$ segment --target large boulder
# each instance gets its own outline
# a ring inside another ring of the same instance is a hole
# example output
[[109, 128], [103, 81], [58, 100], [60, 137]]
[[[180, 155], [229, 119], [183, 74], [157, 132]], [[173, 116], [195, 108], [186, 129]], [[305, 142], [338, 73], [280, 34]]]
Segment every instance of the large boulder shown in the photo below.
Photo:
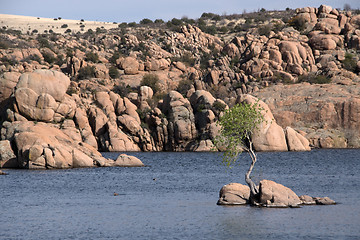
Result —
[[70, 79], [64, 74], [60, 72], [52, 70], [39, 69], [31, 73], [25, 73], [21, 75], [19, 80], [16, 86], [17, 89], [26, 88], [33, 90], [37, 95], [46, 94], [50, 95], [57, 101], [62, 101], [70, 84]]
[[66, 94], [67, 89], [70, 83], [69, 78], [63, 74], [63, 73], [51, 70], [42, 70], [36, 70], [31, 73], [25, 73], [21, 75], [16, 87], [15, 94], [14, 93], [18, 113], [27, 118], [35, 121], [54, 122], [52, 121], [59, 122], [66, 118], [72, 118], [75, 113], [76, 105], [74, 100]]
[[219, 196], [219, 199], [217, 203], [219, 205], [242, 205], [247, 204], [249, 203], [250, 193], [250, 189], [248, 186], [237, 183], [232, 183], [225, 185], [221, 188]]
[[269, 207], [296, 207], [300, 205], [302, 203], [298, 196], [290, 189], [282, 185], [270, 180], [262, 180], [261, 182], [260, 180], [259, 191], [259, 196], [260, 194], [259, 202], [262, 206]]
[[343, 46], [343, 41], [341, 37], [342, 36], [330, 34], [321, 34], [323, 33], [316, 31], [314, 31], [309, 34], [310, 40], [310, 44], [314, 49], [321, 50], [333, 50], [337, 48], [339, 46]]
[[261, 108], [262, 108], [261, 112], [264, 117], [264, 122], [262, 122], [252, 135], [252, 139], [254, 147], [256, 151], [288, 151], [288, 149], [283, 129], [277, 124], [267, 104], [260, 100], [250, 95], [241, 95], [237, 102], [244, 102], [248, 104], [253, 104], [258, 103]]
[[135, 59], [137, 58], [131, 57], [127, 57], [125, 58], [120, 58], [117, 62], [120, 68], [124, 70], [125, 74], [132, 75], [137, 74], [139, 71], [139, 62]]
[[0, 168], [14, 168], [18, 166], [16, 158], [16, 156], [13, 151], [10, 144], [10, 141], [6, 140], [2, 140], [1, 142], [0, 140]]
[[303, 136], [292, 128], [291, 127], [287, 127], [285, 130], [285, 133], [289, 151], [310, 151], [311, 149], [309, 145], [309, 141]]
[[114, 166], [129, 167], [141, 167], [145, 165], [141, 162], [141, 160], [134, 156], [130, 156], [125, 154], [120, 154], [117, 158], [114, 164]]
[[10, 97], [13, 93], [16, 85], [18, 81], [21, 74], [16, 72], [6, 72], [0, 75], [0, 108], [2, 102]]

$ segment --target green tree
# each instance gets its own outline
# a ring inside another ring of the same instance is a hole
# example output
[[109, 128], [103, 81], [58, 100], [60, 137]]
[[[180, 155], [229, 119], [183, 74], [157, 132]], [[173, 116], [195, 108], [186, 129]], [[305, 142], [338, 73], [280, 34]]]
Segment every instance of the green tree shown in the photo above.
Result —
[[255, 152], [253, 148], [253, 143], [251, 137], [252, 134], [265, 119], [261, 112], [264, 109], [257, 103], [252, 104], [242, 103], [236, 105], [225, 112], [218, 122], [221, 128], [219, 136], [215, 140], [216, 146], [226, 149], [223, 155], [223, 163], [229, 167], [238, 160], [239, 154], [244, 151], [247, 151], [252, 161], [250, 166], [245, 175], [245, 180], [251, 191], [251, 199], [256, 201], [259, 191], [257, 187], [250, 177], [252, 171], [257, 159]]

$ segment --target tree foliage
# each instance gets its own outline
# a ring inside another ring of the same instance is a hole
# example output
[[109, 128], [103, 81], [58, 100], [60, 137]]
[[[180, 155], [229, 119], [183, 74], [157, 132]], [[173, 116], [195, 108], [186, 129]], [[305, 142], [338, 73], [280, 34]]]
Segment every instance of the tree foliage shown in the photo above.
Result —
[[261, 113], [261, 110], [263, 110], [258, 103], [252, 104], [245, 103], [241, 103], [236, 105], [230, 109], [227, 110], [218, 122], [221, 128], [219, 137], [215, 141], [217, 146], [222, 146], [225, 150], [223, 157], [223, 163], [230, 167], [234, 163], [236, 162], [239, 154], [244, 150], [250, 153], [252, 149], [251, 135], [255, 129], [257, 129], [260, 123], [264, 122], [264, 117]]
[[217, 123], [221, 126], [220, 135], [215, 141], [215, 145], [225, 147], [225, 151], [223, 155], [223, 163], [229, 167], [237, 161], [239, 154], [243, 151], [248, 152], [252, 161], [248, 171], [245, 173], [245, 180], [250, 189], [251, 197], [255, 202], [258, 197], [259, 191], [255, 183], [251, 179], [250, 175], [256, 161], [256, 155], [253, 149], [251, 137], [252, 134], [265, 119], [262, 113], [263, 108], [257, 102], [253, 104], [244, 103], [235, 105], [234, 107], [226, 111], [224, 115], [220, 119]]

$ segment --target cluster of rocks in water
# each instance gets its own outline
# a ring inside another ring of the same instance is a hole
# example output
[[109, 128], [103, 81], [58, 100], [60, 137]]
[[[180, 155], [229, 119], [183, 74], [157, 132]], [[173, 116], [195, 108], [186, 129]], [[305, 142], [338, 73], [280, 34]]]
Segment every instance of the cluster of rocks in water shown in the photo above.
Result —
[[[271, 31], [267, 36], [258, 34], [255, 28], [226, 41], [219, 37], [205, 33], [193, 25], [185, 25], [177, 32], [155, 29], [129, 29], [127, 34], [115, 31], [87, 36], [55, 35], [44, 43], [44, 39], [30, 35], [16, 35], [9, 33], [1, 33], [1, 39], [14, 44], [8, 48], [0, 49], [0, 124], [1, 129], [0, 154], [0, 167], [17, 167], [35, 169], [127, 165], [131, 157], [113, 161], [102, 157], [99, 151], [208, 151], [214, 149], [213, 141], [219, 130], [216, 122], [225, 110], [237, 103], [245, 102], [252, 103], [259, 99], [266, 120], [253, 136], [255, 151], [307, 151], [314, 147], [360, 147], [360, 122], [359, 80], [360, 63], [355, 51], [360, 49], [359, 15], [352, 16], [350, 12], [341, 12], [323, 5], [319, 8], [299, 8], [294, 18], [305, 23], [306, 31], [300, 32], [291, 27], [287, 27], [277, 32]], [[326, 75], [332, 82], [327, 84], [298, 83], [301, 76], [311, 76]], [[139, 85], [146, 74], [157, 76], [159, 89]], [[353, 71], [344, 69], [344, 60], [351, 51], [355, 64]], [[48, 63], [49, 57], [66, 60], [60, 64]], [[115, 67], [120, 76], [110, 77], [111, 67]], [[91, 60], [88, 53], [96, 54], [99, 61]], [[90, 69], [91, 74], [84, 77], [84, 72]]]
[[334, 201], [327, 197], [313, 197], [306, 195], [297, 196], [291, 189], [284, 186], [280, 184], [270, 180], [262, 180], [259, 184], [259, 195], [257, 200], [255, 202], [250, 196], [250, 190], [248, 186], [243, 185], [239, 183], [231, 183], [226, 185], [221, 188], [219, 196], [218, 205], [246, 205], [250, 204], [255, 206], [266, 207], [279, 207], [277, 208], [286, 207], [299, 207], [302, 205], [331, 205], [336, 204]]

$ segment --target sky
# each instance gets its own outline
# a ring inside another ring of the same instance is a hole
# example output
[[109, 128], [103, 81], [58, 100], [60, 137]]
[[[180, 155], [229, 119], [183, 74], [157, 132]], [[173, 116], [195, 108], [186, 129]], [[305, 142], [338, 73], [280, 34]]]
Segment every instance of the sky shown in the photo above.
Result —
[[342, 9], [347, 2], [354, 10], [360, 8], [360, 0], [328, 0], [319, 1], [299, 0], [295, 1], [273, 0], [269, 1], [263, 0], [160, 0], [63, 0], [0, 0], [0, 13], [49, 18], [61, 17], [65, 19], [71, 19], [78, 20], [82, 19], [95, 21], [118, 22], [139, 22], [141, 19], [148, 18], [152, 20], [158, 19], [169, 20], [173, 18], [179, 18], [186, 17], [195, 19], [200, 17], [202, 13], [209, 12], [219, 14], [230, 14], [256, 11], [262, 8], [269, 10], [283, 10], [288, 7], [294, 9], [307, 6], [318, 7], [323, 4]]

